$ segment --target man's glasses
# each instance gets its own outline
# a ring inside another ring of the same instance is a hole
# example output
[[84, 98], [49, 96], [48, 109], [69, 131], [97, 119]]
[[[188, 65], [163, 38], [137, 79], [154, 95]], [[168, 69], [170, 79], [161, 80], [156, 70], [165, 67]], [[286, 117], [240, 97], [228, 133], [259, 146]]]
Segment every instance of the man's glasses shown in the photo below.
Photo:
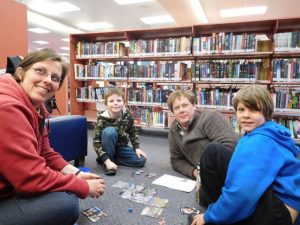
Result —
[[36, 72], [35, 73], [42, 77], [48, 77], [50, 75], [51, 79], [51, 81], [55, 82], [53, 83], [57, 83], [59, 84], [61, 80], [61, 77], [60, 76], [56, 74], [48, 74], [47, 70], [43, 68], [30, 68], [32, 69]]

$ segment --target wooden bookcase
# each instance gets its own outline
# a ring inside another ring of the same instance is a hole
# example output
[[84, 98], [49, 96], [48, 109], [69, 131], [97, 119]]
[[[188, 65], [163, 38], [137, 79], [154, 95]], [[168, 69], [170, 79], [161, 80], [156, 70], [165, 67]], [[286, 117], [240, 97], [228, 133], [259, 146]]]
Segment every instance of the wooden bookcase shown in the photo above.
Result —
[[[167, 123], [173, 120], [165, 104], [168, 93], [171, 89], [182, 88], [193, 90], [197, 93], [199, 106], [219, 109], [230, 119], [235, 116], [230, 103], [234, 95], [234, 90], [238, 90], [242, 85], [256, 83], [264, 85], [274, 92], [274, 99], [283, 98], [282, 95], [290, 92], [300, 100], [300, 71], [298, 62], [300, 58], [300, 18], [284, 19], [237, 23], [198, 25], [187, 27], [135, 30], [115, 32], [72, 34], [70, 38], [71, 61], [70, 70], [70, 114], [77, 114], [86, 115], [89, 121], [96, 121], [96, 102], [101, 102], [100, 91], [102, 95], [109, 81], [125, 89], [127, 102], [137, 116], [145, 123], [145, 117], [150, 117], [150, 122], [156, 117], [160, 119], [159, 127], [166, 127]], [[300, 108], [299, 103], [294, 102], [291, 110], [289, 105], [275, 112], [275, 119], [289, 121], [299, 121]], [[203, 94], [207, 93], [214, 98], [207, 104], [200, 103], [203, 98]], [[290, 73], [289, 78], [281, 78], [281, 73]], [[290, 47], [281, 47], [288, 42], [292, 42], [294, 46]], [[289, 41], [284, 40], [285, 34], [280, 33], [289, 33]], [[279, 71], [278, 65], [285, 65], [287, 72], [282, 67]], [[219, 103], [224, 100], [227, 104], [222, 107]], [[281, 91], [282, 85], [287, 91]], [[210, 71], [207, 75], [204, 71]], [[286, 61], [275, 61], [279, 59]], [[292, 97], [287, 95], [286, 99]], [[218, 97], [214, 97], [216, 92]], [[137, 118], [137, 123], [141, 122]], [[147, 112], [151, 112], [149, 116]]]

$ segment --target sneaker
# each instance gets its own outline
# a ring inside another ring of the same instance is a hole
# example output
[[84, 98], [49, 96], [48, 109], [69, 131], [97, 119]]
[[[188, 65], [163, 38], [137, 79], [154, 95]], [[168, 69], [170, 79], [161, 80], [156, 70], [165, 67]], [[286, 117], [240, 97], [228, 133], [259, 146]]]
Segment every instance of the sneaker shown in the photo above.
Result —
[[196, 213], [192, 213], [188, 215], [188, 219], [189, 225], [191, 224], [194, 219], [195, 216], [199, 214]]
[[102, 165], [103, 163], [100, 157], [98, 156], [96, 159], [97, 164], [98, 164]]
[[116, 170], [112, 169], [108, 169], [104, 163], [103, 166], [103, 167], [105, 175], [112, 176], [116, 175]]

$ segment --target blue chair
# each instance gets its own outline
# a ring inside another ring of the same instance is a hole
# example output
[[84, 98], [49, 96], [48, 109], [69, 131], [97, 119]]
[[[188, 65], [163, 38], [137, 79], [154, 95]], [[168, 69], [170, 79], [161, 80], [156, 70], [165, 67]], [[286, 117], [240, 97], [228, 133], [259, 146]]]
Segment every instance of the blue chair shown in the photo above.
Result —
[[66, 161], [70, 161], [74, 160], [74, 166], [78, 167], [80, 166], [84, 166], [85, 156], [87, 156], [87, 120], [85, 116], [77, 115], [67, 115], [63, 116], [53, 117], [49, 119], [49, 123], [50, 127], [49, 136], [50, 146], [56, 151], [61, 154]]

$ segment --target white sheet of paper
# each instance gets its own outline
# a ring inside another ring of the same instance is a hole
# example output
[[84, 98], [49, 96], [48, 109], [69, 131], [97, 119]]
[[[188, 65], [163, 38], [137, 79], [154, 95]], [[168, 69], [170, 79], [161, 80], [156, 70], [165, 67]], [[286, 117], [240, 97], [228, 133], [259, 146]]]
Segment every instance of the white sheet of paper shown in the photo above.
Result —
[[186, 192], [191, 192], [195, 187], [196, 181], [190, 179], [178, 177], [170, 175], [165, 174], [163, 175], [152, 182], [152, 184], [168, 187], [168, 188], [178, 190]]

